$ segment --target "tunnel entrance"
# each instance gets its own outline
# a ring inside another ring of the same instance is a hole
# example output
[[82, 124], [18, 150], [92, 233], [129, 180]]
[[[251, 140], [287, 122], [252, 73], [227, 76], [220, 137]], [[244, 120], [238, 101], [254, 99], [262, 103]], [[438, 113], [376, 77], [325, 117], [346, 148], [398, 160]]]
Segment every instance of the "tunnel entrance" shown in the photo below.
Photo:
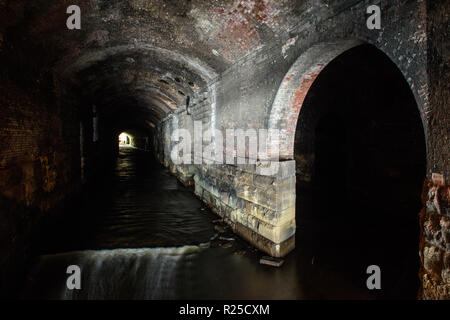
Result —
[[329, 63], [318, 76], [312, 85], [302, 106], [296, 129], [295, 150], [297, 185], [296, 217], [297, 221], [297, 248], [308, 248], [316, 260], [332, 266], [345, 277], [360, 283], [362, 289], [366, 290], [367, 266], [377, 265], [381, 268], [382, 289], [372, 294], [384, 297], [416, 298], [418, 289], [419, 257], [419, 227], [418, 214], [421, 209], [421, 193], [426, 167], [425, 139], [420, 115], [413, 95], [402, 74], [386, 55], [371, 45], [361, 45], [345, 52]]
[[125, 132], [122, 132], [119, 136], [119, 147], [132, 147], [133, 145], [133, 140], [134, 140], [132, 136]]

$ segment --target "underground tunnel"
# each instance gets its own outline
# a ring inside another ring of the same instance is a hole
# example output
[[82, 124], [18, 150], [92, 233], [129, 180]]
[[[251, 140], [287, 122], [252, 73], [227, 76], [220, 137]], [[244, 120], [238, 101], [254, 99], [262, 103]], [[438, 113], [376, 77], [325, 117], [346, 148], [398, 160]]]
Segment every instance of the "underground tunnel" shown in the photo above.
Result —
[[[0, 298], [25, 300], [196, 299], [306, 300], [329, 299], [450, 299], [449, 125], [448, 24], [448, 2], [391, 0], [380, 2], [381, 26], [370, 27], [372, 16], [366, 1], [235, 0], [231, 1], [83, 0], [74, 3], [40, 0], [35, 2], [0, 0], [0, 236]], [[375, 287], [370, 284], [372, 266], [382, 274]]]

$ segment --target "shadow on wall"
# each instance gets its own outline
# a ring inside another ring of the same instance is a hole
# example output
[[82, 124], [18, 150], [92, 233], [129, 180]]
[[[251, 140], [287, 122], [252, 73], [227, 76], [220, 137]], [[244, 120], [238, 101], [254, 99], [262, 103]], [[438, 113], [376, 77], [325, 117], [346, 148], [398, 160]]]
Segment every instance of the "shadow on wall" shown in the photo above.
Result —
[[350, 277], [366, 277], [366, 268], [371, 264], [379, 265], [383, 273], [384, 290], [381, 295], [390, 297], [415, 298], [418, 292], [419, 252], [419, 224], [418, 215], [422, 207], [421, 194], [426, 168], [425, 136], [417, 105], [408, 84], [393, 62], [383, 53], [371, 45], [362, 45], [347, 51], [336, 58], [325, 67], [310, 88], [301, 109], [296, 131], [295, 150], [297, 181], [297, 247], [310, 246], [313, 253], [340, 269]]

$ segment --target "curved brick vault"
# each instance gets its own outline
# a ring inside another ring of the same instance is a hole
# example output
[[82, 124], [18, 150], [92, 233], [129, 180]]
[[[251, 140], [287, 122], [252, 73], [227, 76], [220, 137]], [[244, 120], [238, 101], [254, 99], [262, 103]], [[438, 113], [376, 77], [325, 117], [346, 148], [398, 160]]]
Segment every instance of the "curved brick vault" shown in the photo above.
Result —
[[281, 159], [294, 159], [294, 144], [297, 122], [303, 103], [311, 86], [324, 67], [331, 61], [339, 55], [348, 50], [363, 43], [361, 40], [348, 40], [343, 42], [317, 44], [306, 51], [297, 59], [286, 74], [278, 90], [269, 115], [268, 128], [276, 129], [280, 130], [281, 139], [279, 147]]

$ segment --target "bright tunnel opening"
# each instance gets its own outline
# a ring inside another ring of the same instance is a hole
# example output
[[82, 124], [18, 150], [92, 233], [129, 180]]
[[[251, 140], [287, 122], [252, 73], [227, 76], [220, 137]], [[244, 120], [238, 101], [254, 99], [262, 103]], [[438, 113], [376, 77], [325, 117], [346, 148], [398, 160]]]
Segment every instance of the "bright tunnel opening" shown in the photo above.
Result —
[[119, 141], [119, 147], [133, 147], [134, 145], [134, 137], [129, 134], [125, 132], [122, 132], [119, 136], [118, 143]]

